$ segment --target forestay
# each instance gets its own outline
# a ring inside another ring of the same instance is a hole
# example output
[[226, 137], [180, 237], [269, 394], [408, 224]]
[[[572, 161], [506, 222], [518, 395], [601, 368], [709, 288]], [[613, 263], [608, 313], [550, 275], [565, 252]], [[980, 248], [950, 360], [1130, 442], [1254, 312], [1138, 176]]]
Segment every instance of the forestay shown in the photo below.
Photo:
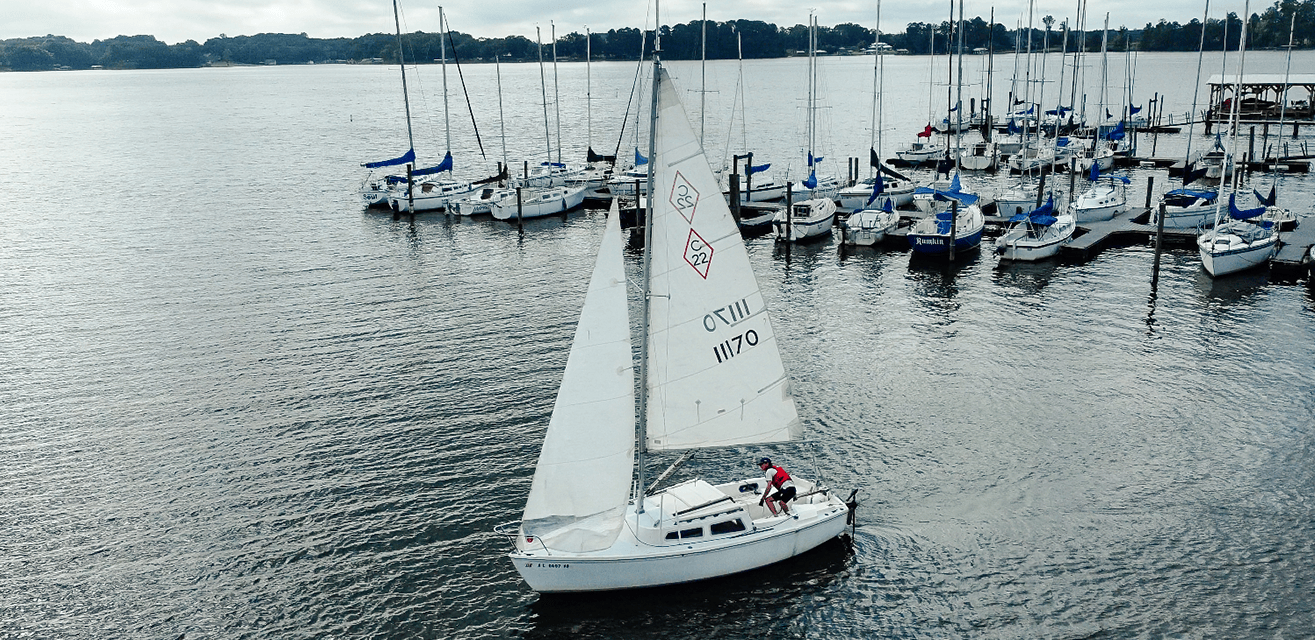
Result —
[[736, 225], [683, 110], [666, 70], [662, 69], [660, 83], [653, 183], [652, 212], [651, 312], [649, 330], [648, 404], [646, 429], [648, 450], [670, 450], [785, 441], [800, 438], [801, 428], [772, 327]]
[[530, 491], [522, 521], [522, 534], [539, 538], [549, 548], [574, 552], [595, 551], [609, 548], [620, 532], [630, 490], [634, 460], [635, 410], [634, 381], [619, 214], [615, 201], [609, 218]]

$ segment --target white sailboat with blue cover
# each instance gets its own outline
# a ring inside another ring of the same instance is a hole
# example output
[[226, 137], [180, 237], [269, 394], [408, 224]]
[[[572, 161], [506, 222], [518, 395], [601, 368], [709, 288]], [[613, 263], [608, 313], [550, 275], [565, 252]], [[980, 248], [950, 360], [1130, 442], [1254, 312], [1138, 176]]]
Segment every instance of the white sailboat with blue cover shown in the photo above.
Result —
[[742, 572], [798, 555], [841, 534], [851, 508], [822, 484], [794, 477], [799, 496], [786, 515], [775, 516], [758, 503], [764, 477], [733, 477], [717, 485], [698, 478], [657, 490], [646, 485], [646, 459], [650, 452], [777, 443], [800, 439], [802, 430], [771, 325], [738, 230], [666, 71], [655, 61], [649, 192], [653, 193], [646, 228], [638, 408], [630, 337], [618, 207], [614, 202], [521, 521], [496, 529], [513, 540], [512, 563], [531, 588], [544, 593], [627, 589], [681, 583]]

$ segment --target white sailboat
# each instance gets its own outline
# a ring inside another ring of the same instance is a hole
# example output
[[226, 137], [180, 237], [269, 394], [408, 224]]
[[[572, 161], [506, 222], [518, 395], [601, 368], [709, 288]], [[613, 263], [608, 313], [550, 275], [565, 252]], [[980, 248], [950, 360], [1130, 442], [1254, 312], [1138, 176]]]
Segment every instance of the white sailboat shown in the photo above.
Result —
[[[1266, 214], [1267, 206], [1240, 211], [1235, 204], [1240, 172], [1234, 172], [1228, 206], [1228, 221], [1222, 221], [1222, 203], [1216, 203], [1215, 227], [1197, 237], [1198, 250], [1204, 270], [1212, 277], [1220, 277], [1266, 264], [1276, 254], [1279, 238], [1278, 227], [1270, 221], [1253, 222]], [[1239, 100], [1234, 99], [1231, 106], [1230, 121], [1232, 133], [1232, 151], [1225, 159], [1225, 166], [1231, 166], [1237, 152]], [[1243, 71], [1245, 66], [1248, 26], [1244, 22], [1239, 45], [1240, 59], [1233, 95], [1240, 97]], [[1248, 12], [1243, 15], [1249, 15], [1249, 0], [1244, 4]]]
[[1051, 257], [1057, 254], [1062, 246], [1071, 242], [1076, 226], [1074, 218], [1070, 215], [1054, 215], [1055, 204], [1052, 196], [1043, 206], [1025, 214], [1018, 214], [1011, 217], [1010, 221], [1014, 225], [1004, 234], [996, 239], [995, 249], [1002, 260], [1023, 261], [1035, 261]]
[[392, 0], [395, 17], [396, 35], [398, 43], [398, 60], [403, 94], [409, 146], [408, 152], [397, 158], [382, 161], [366, 163], [362, 165], [371, 171], [363, 181], [360, 190], [363, 201], [367, 208], [386, 208], [390, 206], [391, 197], [403, 188], [407, 181], [406, 176], [388, 175], [376, 178], [373, 173], [373, 169], [411, 164], [416, 160], [409, 105], [409, 95], [407, 90], [405, 68], [400, 28], [400, 18], [396, 0]]
[[[847, 232], [842, 236], [846, 243], [855, 244], [851, 240], [863, 239], [862, 244], [876, 244], [886, 232], [898, 226], [899, 216], [892, 211], [896, 208], [912, 202], [915, 186], [911, 181], [886, 167], [881, 159], [884, 106], [883, 100], [884, 86], [884, 49], [881, 42], [880, 17], [880, 0], [877, 2], [877, 14], [876, 41], [873, 47], [875, 57], [874, 70], [872, 129], [870, 140], [870, 168], [874, 171], [872, 176], [840, 190], [837, 198], [844, 210], [854, 212], [851, 216], [854, 228], [860, 230], [851, 234]], [[883, 173], [891, 178], [882, 178]]]
[[829, 235], [834, 222], [837, 208], [835, 201], [825, 197], [808, 199], [798, 202], [793, 202], [789, 208], [783, 208], [775, 213], [772, 222], [778, 240], [790, 242], [807, 241]]
[[801, 554], [841, 534], [850, 508], [823, 485], [794, 477], [799, 496], [787, 514], [775, 516], [758, 503], [765, 481], [762, 477], [737, 477], [717, 485], [698, 478], [659, 490], [646, 490], [646, 458], [648, 452], [773, 443], [799, 439], [802, 430], [769, 319], [740, 235], [667, 73], [655, 59], [650, 191], [670, 196], [652, 200], [646, 226], [638, 408], [636, 403], [618, 208], [614, 202], [521, 522], [497, 528], [513, 540], [512, 563], [531, 588], [541, 592], [575, 592], [626, 589], [681, 583], [743, 572]]
[[[583, 170], [561, 162], [560, 149], [560, 115], [558, 115], [558, 138], [557, 159], [553, 161], [552, 138], [549, 132], [549, 121], [547, 113], [546, 84], [543, 69], [542, 46], [539, 42], [539, 60], [545, 131], [545, 139], [548, 158], [523, 179], [519, 203], [516, 196], [506, 196], [491, 203], [491, 213], [497, 220], [509, 220], [547, 216], [568, 211], [581, 206], [591, 185], [583, 180], [573, 179], [583, 176]], [[554, 70], [556, 65], [555, 44], [555, 24], [553, 29]], [[539, 39], [539, 30], [536, 26], [536, 43]]]
[[[448, 105], [448, 96], [446, 62], [446, 45], [448, 38], [448, 29], [441, 5], [439, 11], [441, 52], [442, 57], [444, 114], [447, 151], [442, 162], [437, 166], [413, 171], [412, 176], [436, 176], [413, 184], [406, 190], [395, 192], [390, 196], [390, 206], [395, 211], [408, 211], [413, 212], [446, 210], [450, 204], [467, 197], [479, 188], [469, 181], [458, 180], [452, 177], [454, 164], [451, 152], [450, 113]], [[408, 108], [408, 126], [410, 117]]]

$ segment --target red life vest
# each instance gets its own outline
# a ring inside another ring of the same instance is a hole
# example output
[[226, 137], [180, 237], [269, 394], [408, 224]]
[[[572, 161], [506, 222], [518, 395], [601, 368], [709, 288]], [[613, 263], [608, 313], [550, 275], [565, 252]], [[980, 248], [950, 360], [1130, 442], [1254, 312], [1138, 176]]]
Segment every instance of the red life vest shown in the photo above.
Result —
[[771, 485], [778, 490], [780, 490], [785, 482], [791, 479], [788, 473], [782, 468], [773, 464], [770, 468], [774, 469], [776, 472], [771, 481]]

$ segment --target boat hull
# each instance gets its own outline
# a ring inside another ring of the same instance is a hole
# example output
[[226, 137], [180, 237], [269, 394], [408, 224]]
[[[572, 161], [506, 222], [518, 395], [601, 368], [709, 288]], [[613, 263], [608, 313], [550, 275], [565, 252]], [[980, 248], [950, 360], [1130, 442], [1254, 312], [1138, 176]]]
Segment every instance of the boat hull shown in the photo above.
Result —
[[[806, 552], [841, 534], [845, 528], [848, 509], [838, 498], [833, 497], [821, 505], [791, 505], [799, 518], [774, 518], [755, 524], [755, 529], [718, 541], [645, 548], [644, 553], [618, 556], [573, 554], [555, 554], [512, 552], [510, 557], [520, 575], [533, 590], [542, 593], [557, 593], [609, 591], [672, 585], [731, 575], [767, 566]], [[633, 537], [634, 516], [632, 511], [621, 535]]]
[[1219, 229], [1207, 232], [1198, 238], [1198, 249], [1203, 267], [1210, 276], [1219, 277], [1248, 270], [1266, 264], [1276, 252], [1278, 233], [1271, 233], [1266, 237], [1248, 240], [1231, 232], [1231, 226], [1250, 223], [1234, 223], [1222, 225]]
[[996, 240], [996, 251], [1002, 261], [1037, 261], [1054, 257], [1062, 247], [1072, 241], [1075, 225], [1071, 217], [1065, 216], [1039, 233], [1030, 232], [1025, 223], [1014, 227]]
[[527, 201], [523, 193], [518, 213], [517, 199], [514, 195], [492, 203], [491, 212], [494, 218], [500, 220], [515, 220], [518, 216], [524, 219], [548, 216], [565, 212], [580, 206], [584, 201], [586, 189], [583, 185], [573, 188], [554, 188], [556, 192], [547, 197], [531, 198]]

